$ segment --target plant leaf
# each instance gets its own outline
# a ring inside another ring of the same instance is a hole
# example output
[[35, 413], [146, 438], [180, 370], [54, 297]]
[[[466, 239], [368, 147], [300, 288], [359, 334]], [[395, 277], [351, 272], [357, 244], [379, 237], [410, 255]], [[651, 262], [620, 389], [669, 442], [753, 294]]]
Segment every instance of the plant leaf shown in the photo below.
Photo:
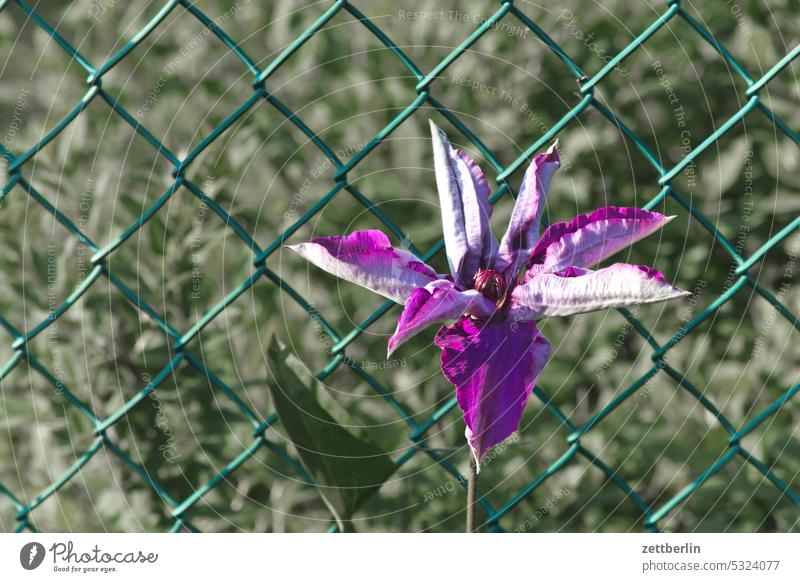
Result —
[[319, 403], [311, 389], [303, 383], [287, 362], [289, 350], [280, 347], [274, 336], [268, 348], [270, 380], [269, 385], [276, 410], [287, 435], [297, 450], [302, 462], [313, 478], [325, 502], [329, 507], [342, 531], [352, 530], [351, 520], [354, 513], [369, 495], [377, 491], [394, 471], [396, 467], [388, 455], [367, 438], [359, 438], [340, 425]]

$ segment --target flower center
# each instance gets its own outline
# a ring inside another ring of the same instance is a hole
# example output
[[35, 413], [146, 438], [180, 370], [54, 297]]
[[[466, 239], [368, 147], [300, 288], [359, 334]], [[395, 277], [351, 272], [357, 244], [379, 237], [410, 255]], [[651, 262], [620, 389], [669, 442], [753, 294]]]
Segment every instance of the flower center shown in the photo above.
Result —
[[508, 287], [505, 279], [501, 273], [493, 269], [479, 269], [474, 276], [474, 289], [476, 290], [495, 303], [498, 308], [501, 309], [506, 305]]

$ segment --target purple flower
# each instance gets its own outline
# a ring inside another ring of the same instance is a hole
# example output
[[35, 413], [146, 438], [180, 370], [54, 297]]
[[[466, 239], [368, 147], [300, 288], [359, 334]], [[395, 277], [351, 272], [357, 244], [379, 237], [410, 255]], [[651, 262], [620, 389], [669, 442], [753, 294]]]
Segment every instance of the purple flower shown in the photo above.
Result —
[[591, 271], [591, 267], [665, 225], [672, 217], [634, 208], [606, 207], [551, 226], [539, 238], [539, 225], [549, 184], [561, 161], [555, 144], [542, 154], [536, 155], [525, 174], [506, 234], [497, 242], [488, 225], [492, 210], [487, 182], [481, 169], [468, 154], [452, 147], [444, 133], [431, 122], [435, 168], [450, 275], [440, 275], [409, 252], [392, 246], [386, 235], [376, 230], [355, 232], [346, 236], [324, 237], [289, 247], [311, 262], [334, 275], [367, 288], [405, 306], [388, 344], [389, 354], [415, 334], [434, 323], [457, 320], [437, 331], [434, 342], [442, 351], [442, 373], [456, 388], [457, 400], [466, 421], [466, 437], [476, 461], [517, 429], [535, 381], [551, 356], [551, 344], [540, 333], [535, 322], [539, 319], [662, 301], [689, 294], [669, 284], [660, 273], [646, 266], [621, 263]]

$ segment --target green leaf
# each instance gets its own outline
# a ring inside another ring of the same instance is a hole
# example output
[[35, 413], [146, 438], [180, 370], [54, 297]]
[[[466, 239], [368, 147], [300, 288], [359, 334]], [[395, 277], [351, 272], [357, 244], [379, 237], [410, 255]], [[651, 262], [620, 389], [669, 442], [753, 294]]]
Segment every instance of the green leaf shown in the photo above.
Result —
[[352, 530], [351, 520], [354, 513], [368, 496], [376, 492], [395, 470], [395, 466], [390, 457], [366, 437], [359, 438], [344, 428], [320, 405], [311, 388], [305, 385], [287, 363], [289, 350], [280, 347], [274, 336], [268, 349], [270, 380], [269, 385], [275, 407], [288, 436], [299, 453], [302, 462], [313, 478], [325, 502], [329, 507], [342, 531]]

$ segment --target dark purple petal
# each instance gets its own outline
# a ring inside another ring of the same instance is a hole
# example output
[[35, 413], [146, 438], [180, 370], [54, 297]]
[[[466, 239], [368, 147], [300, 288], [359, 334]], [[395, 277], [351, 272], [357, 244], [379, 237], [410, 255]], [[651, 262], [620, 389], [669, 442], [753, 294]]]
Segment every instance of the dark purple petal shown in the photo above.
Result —
[[289, 246], [289, 248], [320, 268], [338, 277], [365, 287], [398, 303], [404, 304], [415, 288], [422, 287], [439, 278], [433, 269], [423, 263], [411, 253], [402, 249], [394, 248], [385, 234], [377, 230], [356, 231], [346, 236], [335, 236], [316, 238], [309, 242]]
[[458, 403], [464, 414], [467, 440], [477, 463], [492, 446], [503, 441], [518, 428], [525, 406], [537, 377], [547, 363], [551, 353], [551, 345], [541, 334], [534, 323], [489, 322], [485, 320], [463, 317], [450, 326], [441, 328], [437, 333], [435, 342], [442, 350], [442, 370], [445, 376], [456, 388]]
[[585, 275], [590, 273], [590, 270], [572, 266], [553, 274], [563, 277], [577, 277]]
[[437, 280], [413, 291], [398, 321], [397, 329], [388, 342], [388, 351], [389, 355], [403, 343], [425, 328], [433, 324], [457, 318], [465, 314], [469, 314], [485, 317], [490, 317], [495, 310], [494, 303], [475, 290], [461, 291], [457, 290], [452, 282], [444, 280]]
[[453, 148], [443, 131], [430, 122], [434, 154], [434, 163], [441, 210], [446, 251], [452, 275], [460, 288], [468, 288], [474, 274], [481, 265], [493, 260], [497, 250], [497, 243], [489, 227], [492, 207], [489, 201], [489, 187], [481, 169], [467, 153]]
[[685, 296], [690, 293], [673, 286], [665, 280], [662, 274], [649, 267], [622, 263], [617, 264], [595, 271], [571, 267], [561, 273], [534, 272], [529, 280], [512, 291], [509, 317], [514, 321], [536, 320], [546, 317], [563, 316], [604, 309], [658, 302]]
[[430, 276], [435, 273], [432, 268], [424, 263], [417, 260], [412, 260], [406, 264], [406, 267], [415, 272], [422, 274], [426, 276]]
[[533, 263], [542, 264], [545, 271], [556, 272], [571, 266], [588, 268], [597, 264], [612, 255], [659, 229], [674, 218], [654, 212], [635, 208], [605, 207], [588, 214], [579, 215], [571, 221], [552, 224], [544, 233], [535, 246], [531, 259]]
[[556, 142], [544, 153], [536, 155], [525, 174], [507, 230], [500, 243], [497, 265], [499, 269], [514, 273], [527, 262], [537, 240], [540, 219], [545, 207], [546, 195], [553, 175], [561, 165]]

